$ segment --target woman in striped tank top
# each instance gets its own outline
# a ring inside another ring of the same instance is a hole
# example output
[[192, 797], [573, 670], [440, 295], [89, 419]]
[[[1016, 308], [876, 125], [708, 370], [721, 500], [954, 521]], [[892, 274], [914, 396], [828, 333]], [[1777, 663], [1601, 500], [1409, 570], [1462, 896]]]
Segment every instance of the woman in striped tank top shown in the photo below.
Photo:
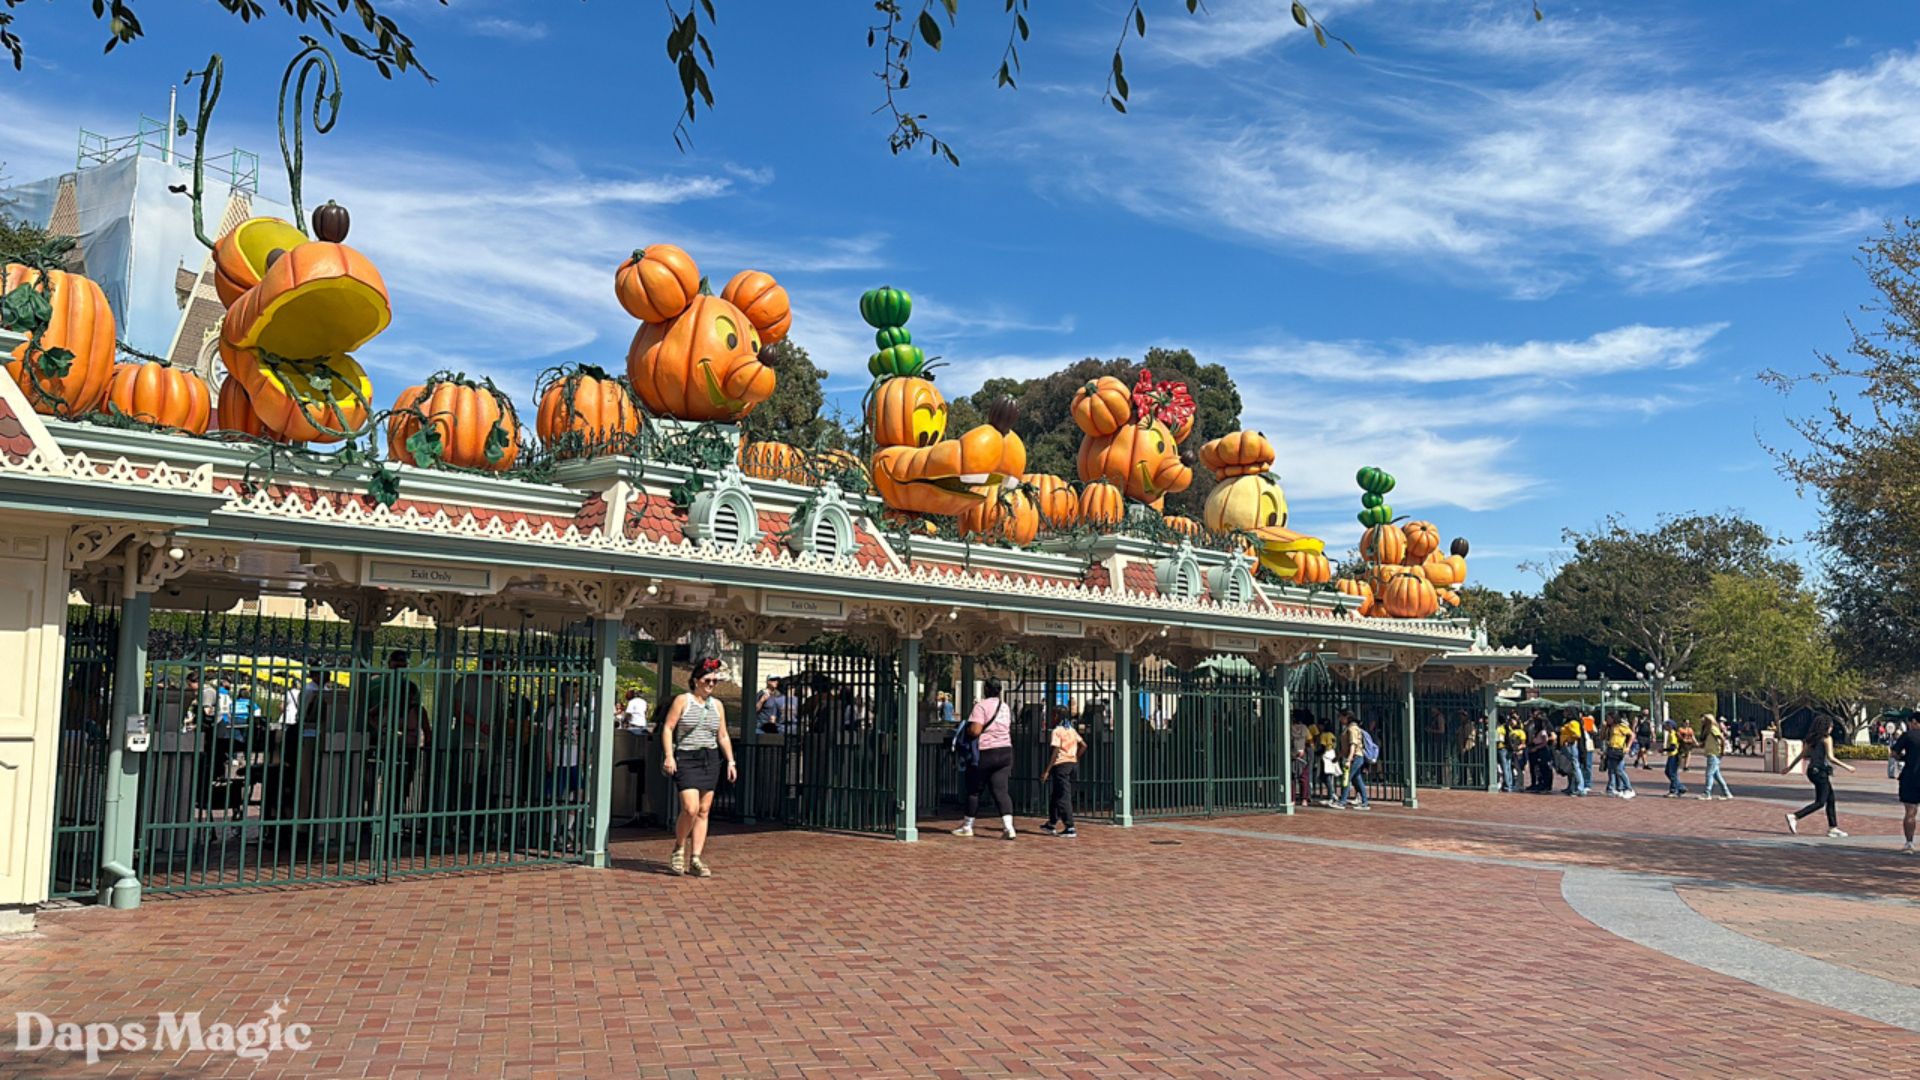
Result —
[[673, 779], [680, 803], [675, 842], [669, 864], [673, 873], [709, 878], [712, 872], [702, 858], [708, 833], [709, 816], [723, 761], [726, 781], [733, 784], [738, 776], [722, 704], [712, 696], [719, 681], [720, 661], [710, 657], [695, 662], [690, 681], [690, 691], [674, 699], [663, 725], [663, 772]]

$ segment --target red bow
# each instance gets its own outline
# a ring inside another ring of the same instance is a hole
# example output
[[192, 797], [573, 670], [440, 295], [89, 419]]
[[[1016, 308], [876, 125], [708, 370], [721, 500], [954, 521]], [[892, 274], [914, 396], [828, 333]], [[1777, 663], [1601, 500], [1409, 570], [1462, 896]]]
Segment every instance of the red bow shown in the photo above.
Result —
[[1177, 381], [1154, 381], [1150, 370], [1142, 369], [1131, 393], [1132, 406], [1136, 417], [1143, 424], [1158, 420], [1166, 424], [1169, 430], [1177, 432], [1195, 416], [1196, 406], [1185, 383]]

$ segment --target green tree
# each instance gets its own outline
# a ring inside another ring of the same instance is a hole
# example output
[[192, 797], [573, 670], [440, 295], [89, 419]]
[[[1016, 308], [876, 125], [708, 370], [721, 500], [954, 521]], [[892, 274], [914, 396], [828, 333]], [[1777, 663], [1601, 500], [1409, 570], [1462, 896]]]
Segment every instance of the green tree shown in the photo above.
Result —
[[[372, 0], [273, 0], [276, 6], [307, 28], [317, 29], [323, 36], [336, 39], [350, 53], [374, 64], [384, 78], [414, 68], [431, 81], [431, 75], [419, 64], [412, 41], [392, 19], [380, 13]], [[134, 9], [151, 10], [150, 5], [139, 0], [91, 0], [92, 17], [107, 24], [106, 53], [144, 37], [145, 28]], [[16, 11], [22, 0], [5, 0], [5, 10], [0, 10], [0, 48], [9, 51], [16, 71], [22, 68], [25, 46], [16, 29]], [[215, 0], [223, 9], [243, 22], [265, 21], [269, 0]], [[370, 39], [350, 33], [355, 22]], [[445, 7], [448, 0], [438, 0]]]
[[1862, 309], [1866, 318], [1848, 320], [1850, 340], [1844, 356], [1821, 352], [1814, 372], [1796, 376], [1769, 370], [1761, 378], [1785, 392], [1807, 383], [1828, 391], [1824, 408], [1794, 423], [1801, 445], [1773, 448], [1784, 475], [1821, 499], [1821, 525], [1817, 531], [1828, 584], [1825, 600], [1835, 617], [1837, 645], [1848, 662], [1886, 685], [1908, 684], [1920, 675], [1920, 658], [1912, 644], [1920, 635], [1920, 551], [1898, 539], [1920, 531], [1920, 224], [1910, 219], [1886, 225], [1882, 234], [1862, 247], [1860, 262], [1875, 295]]
[[1609, 661], [1638, 671], [1647, 661], [1676, 678], [1689, 672], [1698, 643], [1692, 615], [1718, 574], [1771, 578], [1787, 586], [1799, 585], [1799, 567], [1777, 556], [1775, 541], [1762, 526], [1736, 514], [1720, 513], [1661, 518], [1650, 530], [1635, 530], [1616, 517], [1587, 532], [1568, 530], [1563, 536], [1573, 546], [1574, 557], [1554, 568], [1542, 591], [1543, 630], [1563, 640], [1582, 639], [1603, 651]]
[[[1852, 698], [1858, 688], [1858, 679], [1846, 670], [1833, 645], [1813, 591], [1769, 576], [1717, 573], [1693, 604], [1689, 624], [1696, 643], [1693, 661], [1695, 678], [1716, 686], [1736, 686], [1742, 694], [1763, 703], [1776, 725], [1795, 707]], [[1851, 711], [1836, 718], [1849, 734], [1857, 717]]]
[[822, 383], [829, 373], [814, 364], [806, 350], [789, 336], [773, 346], [772, 362], [778, 377], [774, 395], [743, 419], [741, 426], [750, 441], [780, 441], [808, 450], [840, 449], [848, 445], [843, 425], [831, 416], [822, 416], [824, 401]]
[[964, 409], [958, 401], [950, 406], [950, 430], [961, 431], [984, 414], [992, 402], [1010, 395], [1021, 408], [1016, 429], [1027, 446], [1030, 472], [1055, 474], [1077, 482], [1077, 456], [1083, 434], [1072, 420], [1070, 406], [1075, 392], [1100, 376], [1113, 376], [1131, 387], [1142, 369], [1153, 371], [1154, 378], [1185, 380], [1198, 408], [1193, 432], [1182, 445], [1182, 456], [1196, 469], [1192, 487], [1167, 499], [1165, 513], [1198, 517], [1214, 478], [1196, 463], [1199, 445], [1240, 427], [1241, 399], [1234, 381], [1221, 364], [1200, 362], [1189, 350], [1151, 348], [1139, 362], [1124, 358], [1082, 360], [1049, 375], [1027, 380], [991, 379], [967, 399]]
[[1518, 591], [1502, 592], [1482, 585], [1465, 585], [1456, 590], [1462, 599], [1457, 613], [1484, 627], [1490, 644], [1501, 647], [1516, 647], [1537, 644], [1541, 636], [1544, 614], [1540, 598]]

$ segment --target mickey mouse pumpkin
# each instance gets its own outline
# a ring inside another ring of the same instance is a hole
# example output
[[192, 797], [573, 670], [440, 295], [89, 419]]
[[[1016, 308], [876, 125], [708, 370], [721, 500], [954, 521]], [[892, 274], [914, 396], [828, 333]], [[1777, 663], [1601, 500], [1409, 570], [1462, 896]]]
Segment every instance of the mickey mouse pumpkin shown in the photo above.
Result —
[[1076, 465], [1083, 484], [1104, 480], [1122, 489], [1129, 498], [1161, 510], [1166, 496], [1188, 488], [1193, 472], [1180, 458], [1178, 444], [1192, 432], [1195, 406], [1184, 383], [1166, 381], [1155, 383], [1150, 372], [1143, 369], [1131, 393], [1119, 379], [1103, 376], [1077, 390], [1071, 406], [1072, 417], [1084, 433]]
[[625, 309], [643, 322], [628, 350], [628, 380], [651, 413], [691, 421], [737, 421], [772, 396], [777, 379], [768, 349], [785, 336], [792, 320], [787, 292], [764, 272], [748, 270], [736, 275], [718, 297], [708, 294], [691, 256], [672, 244], [656, 244], [636, 252], [616, 271], [615, 294]]

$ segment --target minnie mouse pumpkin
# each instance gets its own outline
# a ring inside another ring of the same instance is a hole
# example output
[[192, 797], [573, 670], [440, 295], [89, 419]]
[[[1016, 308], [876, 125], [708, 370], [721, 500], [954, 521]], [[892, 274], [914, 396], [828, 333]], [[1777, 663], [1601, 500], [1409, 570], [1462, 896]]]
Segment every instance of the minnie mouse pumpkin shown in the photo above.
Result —
[[1105, 480], [1122, 489], [1129, 498], [1160, 510], [1167, 495], [1185, 490], [1192, 482], [1192, 469], [1180, 459], [1179, 445], [1193, 430], [1195, 405], [1183, 382], [1154, 382], [1151, 372], [1143, 369], [1131, 393], [1119, 379], [1103, 376], [1077, 390], [1071, 406], [1072, 417], [1084, 433], [1077, 460], [1079, 477], [1085, 484]]
[[672, 244], [656, 244], [636, 252], [616, 271], [615, 292], [624, 309], [643, 322], [628, 351], [627, 370], [631, 385], [651, 413], [691, 421], [737, 421], [772, 396], [777, 379], [768, 351], [791, 327], [791, 309], [786, 291], [764, 272], [748, 270], [735, 275], [718, 297], [702, 291], [702, 280], [691, 256]]

